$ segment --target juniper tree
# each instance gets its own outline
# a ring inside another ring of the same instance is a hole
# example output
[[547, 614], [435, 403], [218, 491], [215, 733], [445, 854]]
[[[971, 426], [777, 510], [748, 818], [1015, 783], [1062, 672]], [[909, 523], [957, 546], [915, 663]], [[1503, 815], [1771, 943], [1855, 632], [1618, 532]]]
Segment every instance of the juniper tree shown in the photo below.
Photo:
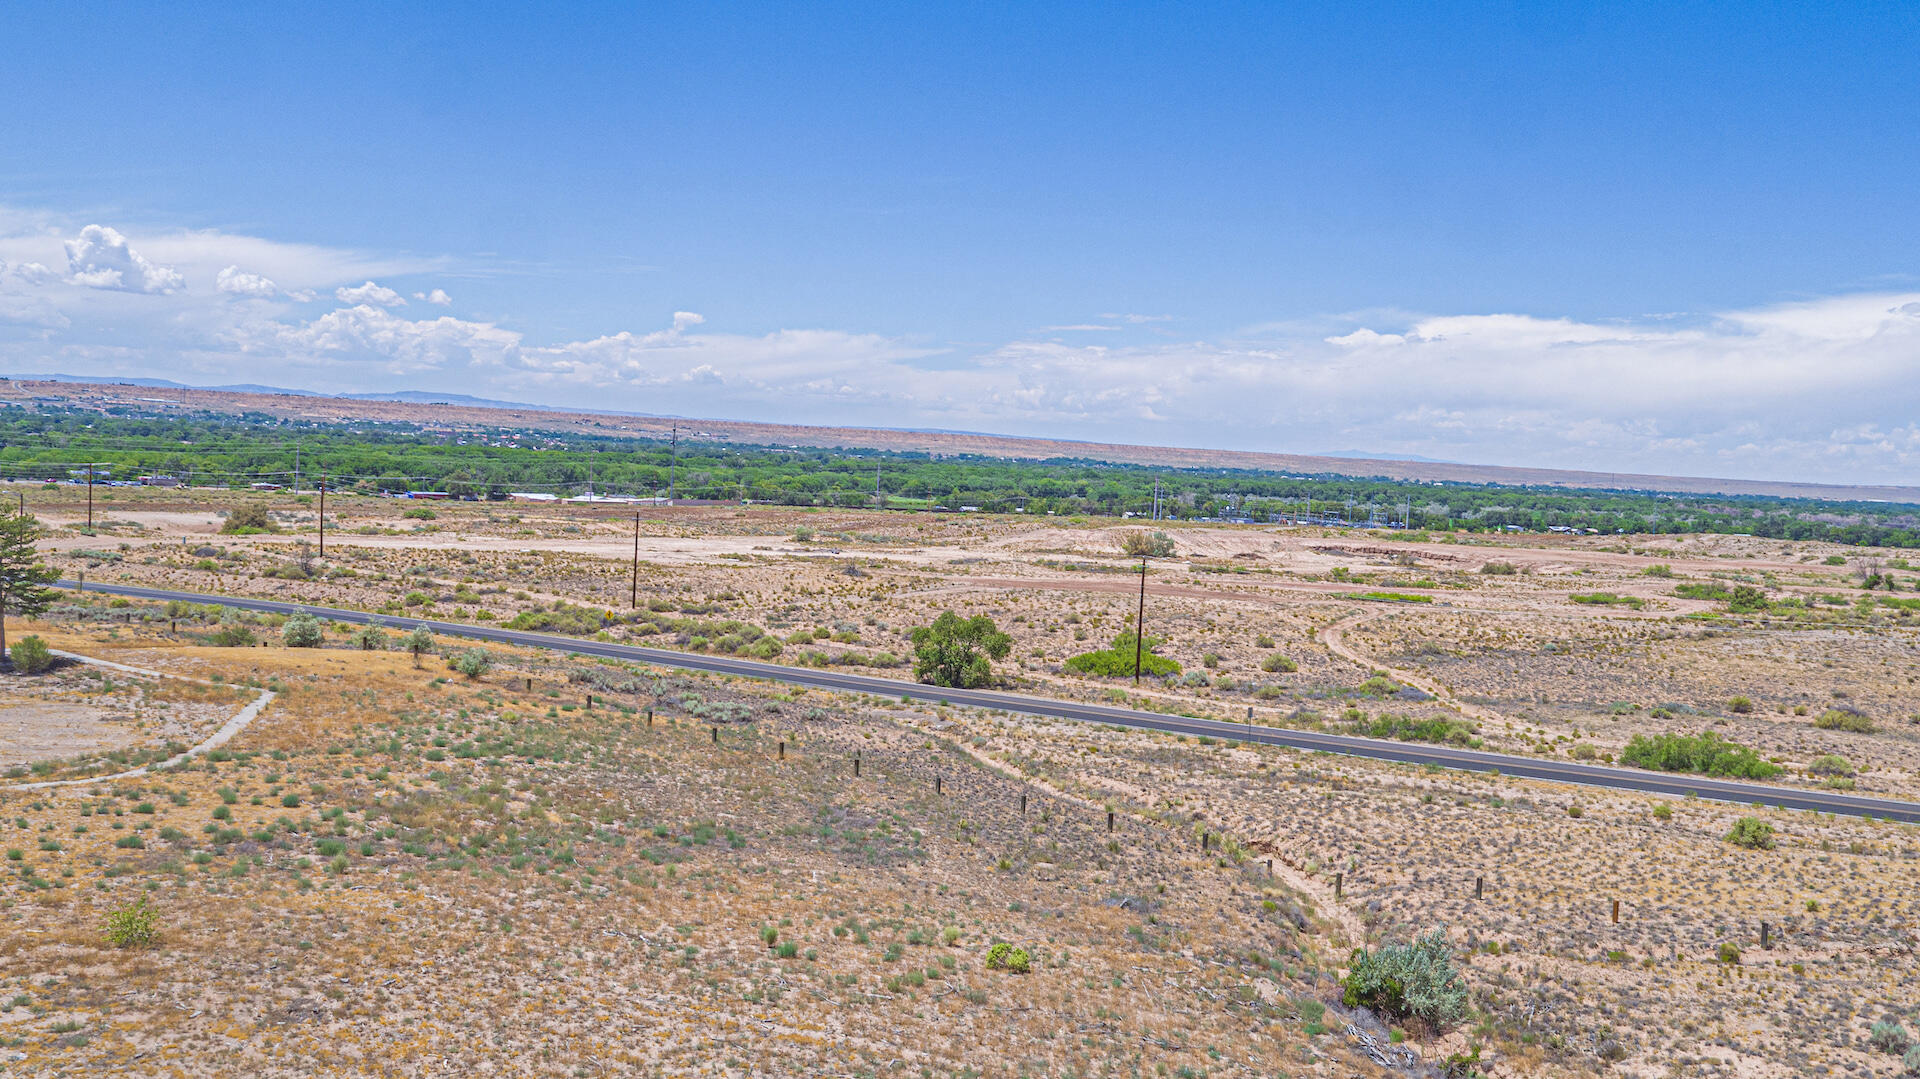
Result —
[[49, 586], [57, 577], [57, 572], [41, 562], [36, 545], [40, 532], [37, 521], [31, 514], [17, 513], [0, 514], [0, 655], [6, 654], [5, 613], [10, 612], [31, 618], [45, 612], [58, 593]]

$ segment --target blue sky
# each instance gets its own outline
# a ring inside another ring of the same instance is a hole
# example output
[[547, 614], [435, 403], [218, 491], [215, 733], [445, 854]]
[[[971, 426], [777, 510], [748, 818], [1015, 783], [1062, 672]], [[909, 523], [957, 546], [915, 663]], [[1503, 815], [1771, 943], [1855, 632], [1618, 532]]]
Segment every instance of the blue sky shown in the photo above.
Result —
[[1909, 481], [1920, 456], [1920, 171], [1919, 9], [1911, 5], [1324, 5], [848, 5], [200, 11], [49, 5], [9, 8], [0, 77], [0, 369], [278, 383], [334, 390], [421, 388], [659, 413], [907, 426], [1290, 451], [1353, 449], [1501, 463], [1857, 481]]

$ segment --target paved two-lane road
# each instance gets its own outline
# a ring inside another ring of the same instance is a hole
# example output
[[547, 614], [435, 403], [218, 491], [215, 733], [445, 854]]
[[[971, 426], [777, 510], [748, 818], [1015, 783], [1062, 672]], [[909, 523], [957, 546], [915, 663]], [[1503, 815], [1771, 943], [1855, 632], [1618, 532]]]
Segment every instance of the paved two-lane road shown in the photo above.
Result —
[[423, 625], [434, 633], [508, 645], [546, 648], [570, 653], [784, 682], [832, 690], [853, 691], [1175, 733], [1212, 736], [1324, 752], [1683, 797], [1690, 796], [1920, 823], [1920, 804], [1821, 791], [1539, 759], [1450, 747], [1389, 741], [1185, 717], [997, 691], [950, 689], [911, 682], [741, 659], [414, 618], [380, 616], [361, 611], [286, 602], [119, 585], [91, 584], [85, 590], [132, 598], [212, 604], [275, 614], [307, 613], [341, 622], [382, 624], [406, 631]]

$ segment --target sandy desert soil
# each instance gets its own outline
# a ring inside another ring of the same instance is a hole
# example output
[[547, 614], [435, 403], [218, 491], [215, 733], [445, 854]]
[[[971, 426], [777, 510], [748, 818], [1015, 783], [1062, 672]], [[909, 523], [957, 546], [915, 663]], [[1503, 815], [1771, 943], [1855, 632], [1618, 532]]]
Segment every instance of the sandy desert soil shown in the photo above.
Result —
[[[477, 683], [393, 652], [357, 652], [338, 628], [324, 650], [211, 647], [217, 615], [91, 598], [53, 612], [42, 631], [77, 650], [284, 692], [223, 759], [145, 781], [49, 795], [0, 794], [10, 849], [0, 931], [0, 1034], [26, 1074], [109, 1069], [204, 1075], [213, 1052], [237, 1051], [257, 1074], [581, 1073], [955, 1075], [1387, 1075], [1347, 1037], [1335, 983], [1351, 949], [1442, 926], [1467, 961], [1476, 1014], [1457, 1030], [1404, 1032], [1427, 1065], [1476, 1044], [1491, 1075], [1897, 1075], [1897, 1061], [1866, 1047], [1868, 1025], [1894, 1014], [1915, 1027], [1920, 830], [1907, 826], [1565, 787], [513, 654]], [[633, 519], [469, 503], [431, 506], [330, 498], [327, 559], [313, 551], [313, 508], [279, 497], [285, 535], [219, 536], [220, 513], [245, 496], [119, 492], [84, 536], [68, 491], [35, 492], [67, 574], [483, 621], [530, 620], [655, 646], [693, 648], [777, 634], [777, 660], [909, 677], [907, 632], [944, 610], [991, 614], [1016, 640], [999, 676], [1025, 691], [1344, 731], [1388, 713], [1469, 723], [1488, 749], [1604, 762], [1637, 734], [1716, 732], [1780, 762], [1787, 785], [1834, 783], [1807, 767], [1821, 755], [1845, 756], [1856, 791], [1920, 798], [1920, 661], [1910, 609], [1860, 606], [1856, 575], [1872, 552], [1733, 537], [1426, 539], [1281, 528], [1168, 527], [1177, 549], [1148, 575], [1148, 627], [1186, 670], [1170, 683], [1079, 678], [1061, 665], [1128, 625], [1140, 579], [1115, 546], [1127, 523], [709, 507], [646, 510], [640, 527], [640, 615], [630, 611]], [[141, 951], [104, 946], [99, 920], [142, 893], [162, 909], [161, 941]], [[1678, 587], [1739, 582], [1812, 602], [1792, 615], [1738, 615]], [[1032, 975], [984, 970], [984, 950], [996, 938], [1033, 949]], [[1722, 838], [1740, 815], [1772, 823], [1777, 847], [1745, 851]], [[1868, 719], [1871, 731], [1816, 726], [1836, 706]], [[1904, 597], [1917, 575], [1892, 565]]]

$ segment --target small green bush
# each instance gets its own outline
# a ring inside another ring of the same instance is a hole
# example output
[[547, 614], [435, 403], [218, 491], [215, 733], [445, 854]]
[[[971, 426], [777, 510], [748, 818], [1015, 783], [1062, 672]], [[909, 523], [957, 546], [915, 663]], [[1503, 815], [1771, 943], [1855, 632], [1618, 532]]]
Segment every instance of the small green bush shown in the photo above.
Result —
[[1517, 566], [1511, 562], [1491, 561], [1482, 565], [1479, 571], [1483, 575], [1515, 575], [1518, 571]]
[[1743, 817], [1738, 819], [1725, 838], [1728, 842], [1743, 848], [1760, 850], [1773, 849], [1776, 844], [1774, 830], [1771, 824], [1754, 817]]
[[1913, 1045], [1911, 1038], [1898, 1021], [1890, 1019], [1874, 1023], [1871, 1028], [1869, 1043], [1877, 1051], [1897, 1056], [1905, 1054]]
[[351, 641], [356, 648], [365, 651], [382, 651], [387, 648], [388, 640], [387, 634], [378, 625], [368, 624], [360, 627], [353, 633]]
[[1261, 670], [1270, 673], [1293, 673], [1298, 671], [1298, 664], [1290, 658], [1284, 655], [1276, 653], [1264, 658], [1260, 664]]
[[1741, 953], [1739, 948], [1731, 942], [1726, 942], [1719, 945], [1716, 952], [1716, 957], [1720, 962], [1730, 965], [1739, 965], [1741, 958]]
[[256, 637], [250, 627], [236, 621], [223, 623], [211, 636], [211, 643], [220, 647], [250, 647], [256, 643]]
[[1822, 776], [1849, 777], [1855, 775], [1855, 769], [1846, 758], [1833, 754], [1824, 754], [1813, 759], [1807, 766], [1807, 772], [1812, 775]]
[[492, 662], [488, 653], [483, 648], [470, 648], [459, 653], [449, 661], [449, 667], [470, 680], [478, 680], [490, 670]]
[[1847, 709], [1836, 708], [1827, 710], [1814, 719], [1813, 724], [1818, 729], [1846, 731], [1856, 733], [1873, 733], [1876, 727], [1872, 720], [1863, 714]]
[[1729, 711], [1735, 714], [1749, 714], [1753, 712], [1754, 708], [1752, 700], [1745, 696], [1735, 696], [1730, 700], [1728, 705]]
[[106, 917], [106, 936], [110, 943], [117, 947], [140, 947], [150, 944], [157, 936], [157, 912], [150, 907], [145, 896], [141, 896], [134, 904], [113, 910]]
[[1031, 958], [1026, 949], [1013, 946], [1005, 942], [998, 942], [989, 948], [986, 958], [986, 967], [991, 970], [1004, 970], [1012, 973], [1023, 974], [1029, 973], [1031, 968]]
[[27, 635], [15, 642], [10, 650], [15, 669], [24, 674], [39, 674], [50, 668], [53, 663], [53, 657], [49, 648], [44, 639], [36, 635]]
[[1365, 1007], [1391, 1022], [1418, 1020], [1439, 1031], [1465, 1016], [1467, 1008], [1467, 990], [1443, 931], [1436, 930], [1409, 943], [1384, 946], [1376, 952], [1356, 948], [1350, 959], [1350, 972], [1343, 982], [1343, 1003], [1348, 1007]]
[[1902, 1058], [1904, 1074], [1908, 1076], [1920, 1076], [1920, 1044], [1909, 1049]]

